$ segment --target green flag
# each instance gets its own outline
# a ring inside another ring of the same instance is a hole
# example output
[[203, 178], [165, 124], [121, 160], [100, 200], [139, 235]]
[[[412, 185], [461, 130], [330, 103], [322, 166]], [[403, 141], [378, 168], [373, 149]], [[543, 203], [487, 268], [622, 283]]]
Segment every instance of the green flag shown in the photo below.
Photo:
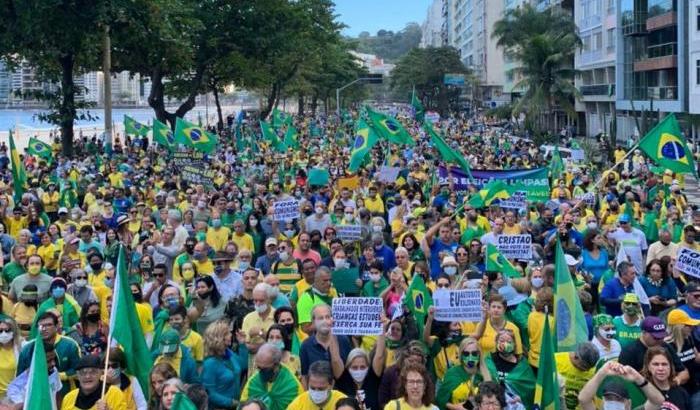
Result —
[[16, 148], [12, 131], [9, 132], [10, 150], [10, 156], [12, 171], [14, 195], [15, 204], [19, 204], [27, 186], [27, 180], [26, 171], [22, 163]]
[[414, 317], [420, 334], [422, 334], [429, 307], [433, 305], [432, 297], [424, 281], [420, 275], [414, 275], [410, 285], [404, 295], [404, 304]]
[[559, 240], [557, 240], [556, 249], [555, 262], [554, 314], [557, 339], [557, 352], [574, 351], [577, 345], [588, 340], [587, 336], [588, 332], [585, 318], [577, 291], [565, 260], [565, 256]]
[[146, 136], [149, 131], [150, 131], [150, 127], [140, 123], [129, 116], [125, 114], [124, 119], [125, 135], [135, 135]]
[[639, 148], [643, 151], [658, 165], [677, 173], [688, 173], [695, 174], [695, 169], [692, 155], [692, 151], [688, 148], [687, 143], [681, 132], [680, 128], [674, 114], [671, 114], [666, 117], [646, 134], [639, 143]]
[[177, 118], [174, 138], [175, 142], [188, 146], [205, 153], [212, 153], [216, 148], [218, 141], [216, 135], [208, 132], [202, 127], [188, 122], [180, 118]]
[[49, 374], [46, 361], [46, 356], [44, 344], [42, 339], [38, 338], [33, 341], [34, 346], [27, 382], [26, 399], [23, 410], [35, 410], [56, 409], [55, 395], [51, 391], [48, 375]]
[[285, 125], [291, 125], [292, 121], [292, 116], [276, 108], [274, 108], [272, 112], [272, 119], [271, 124], [273, 128], [278, 129]]
[[542, 339], [541, 343], [537, 378], [535, 388], [533, 409], [540, 410], [560, 410], [559, 386], [555, 364], [554, 349], [554, 344], [550, 329], [549, 320], [549, 314], [546, 313]]
[[143, 392], [147, 399], [150, 386], [149, 381], [149, 374], [152, 364], [151, 356], [145, 340], [137, 313], [128, 278], [127, 258], [124, 248], [120, 246], [117, 264], [116, 275], [113, 287], [112, 306], [110, 317], [110, 340], [116, 341], [126, 353], [126, 360], [128, 374], [134, 376], [138, 381]]
[[505, 184], [502, 180], [493, 179], [479, 191], [471, 196], [468, 202], [471, 207], [478, 208], [482, 208], [487, 206], [497, 199], [507, 199], [511, 196], [509, 186]]
[[352, 173], [356, 173], [363, 164], [365, 159], [372, 149], [378, 140], [376, 133], [370, 128], [364, 120], [361, 119], [357, 121], [357, 126], [355, 132], [355, 138], [352, 150], [350, 154], [349, 168], [347, 169]]
[[286, 152], [287, 148], [286, 144], [280, 140], [276, 132], [270, 124], [264, 121], [260, 120], [260, 125], [263, 137], [265, 139], [270, 142], [271, 146], [278, 152]]
[[59, 206], [64, 207], [71, 209], [77, 204], [77, 188], [75, 182], [71, 181], [59, 181], [60, 188], [59, 195]]
[[51, 162], [53, 158], [53, 154], [52, 149], [50, 145], [41, 141], [35, 137], [31, 137], [28, 144], [26, 151], [29, 155], [37, 156]]
[[555, 146], [550, 163], [550, 174], [552, 179], [552, 183], [561, 177], [565, 167], [559, 151], [558, 146]]
[[471, 181], [473, 178], [471, 174], [470, 167], [463, 155], [451, 149], [441, 136], [437, 133], [429, 122], [424, 122], [423, 127], [430, 137], [432, 144], [438, 151], [440, 155], [445, 162], [458, 164], [462, 168], [468, 176]]
[[421, 122], [423, 122], [425, 117], [425, 109], [421, 102], [418, 98], [415, 93], [415, 88], [412, 95], [411, 104], [414, 110], [415, 116], [415, 120]]
[[284, 140], [284, 144], [288, 147], [295, 149], [299, 149], [300, 146], [298, 142], [298, 132], [296, 128], [292, 125], [288, 125], [285, 133]]
[[388, 140], [394, 143], [399, 144], [415, 145], [415, 142], [411, 136], [399, 122], [398, 120], [385, 114], [374, 111], [368, 107], [366, 109], [370, 123], [370, 125], [378, 135], [380, 137]]
[[330, 179], [330, 175], [327, 169], [323, 168], [314, 168], [309, 170], [307, 182], [310, 186], [324, 186], [328, 184]]
[[173, 132], [167, 125], [161, 122], [154, 118], [153, 123], [153, 138], [154, 142], [158, 143], [172, 152], [176, 150], [176, 145]]
[[171, 410], [198, 410], [195, 404], [182, 392], [178, 392], [175, 396], [171, 405]]
[[491, 244], [487, 244], [486, 249], [486, 260], [485, 267], [486, 271], [500, 272], [510, 278], [518, 278], [523, 277], [518, 270], [500, 253], [495, 245]]

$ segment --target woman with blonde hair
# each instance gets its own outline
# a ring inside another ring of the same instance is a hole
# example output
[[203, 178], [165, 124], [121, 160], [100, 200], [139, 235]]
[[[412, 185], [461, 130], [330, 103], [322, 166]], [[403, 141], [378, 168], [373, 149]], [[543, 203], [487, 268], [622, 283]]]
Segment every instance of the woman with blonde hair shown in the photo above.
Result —
[[15, 377], [17, 366], [17, 361], [21, 347], [20, 335], [16, 323], [10, 317], [2, 317], [0, 320], [0, 397], [4, 397], [8, 386]]
[[149, 379], [150, 388], [149, 389], [149, 409], [160, 409], [164, 383], [168, 380], [177, 377], [177, 372], [169, 363], [159, 363], [154, 365], [150, 372]]
[[472, 402], [478, 393], [478, 386], [483, 381], [483, 377], [479, 371], [480, 367], [481, 354], [479, 342], [470, 336], [461, 341], [459, 345], [460, 359], [460, 365], [450, 367], [442, 380], [436, 395], [436, 404], [441, 408], [451, 410], [458, 410], [463, 408], [467, 408], [467, 403]]
[[232, 331], [229, 323], [224, 320], [219, 320], [210, 324], [206, 329], [203, 336], [204, 338], [205, 358], [203, 362], [201, 375], [202, 383], [208, 393], [210, 405], [214, 408], [232, 409], [237, 406], [241, 391], [240, 381], [242, 368], [246, 367], [240, 356], [233, 353], [230, 348], [232, 343]]
[[174, 400], [175, 396], [179, 393], [185, 393], [185, 386], [181, 380], [177, 378], [170, 378], [163, 383], [162, 394], [162, 400], [158, 409], [161, 410], [171, 410]]

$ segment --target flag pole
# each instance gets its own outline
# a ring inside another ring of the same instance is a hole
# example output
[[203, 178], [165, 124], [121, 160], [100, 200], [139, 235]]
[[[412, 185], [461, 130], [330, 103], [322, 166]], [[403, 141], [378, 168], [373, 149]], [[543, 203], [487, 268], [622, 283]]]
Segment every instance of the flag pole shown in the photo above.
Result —
[[101, 391], [101, 399], [104, 399], [106, 393], [107, 385], [107, 374], [108, 370], [110, 353], [111, 347], [111, 336], [112, 330], [110, 327], [110, 332], [108, 337], [106, 350], [104, 368], [103, 373], [103, 377]]

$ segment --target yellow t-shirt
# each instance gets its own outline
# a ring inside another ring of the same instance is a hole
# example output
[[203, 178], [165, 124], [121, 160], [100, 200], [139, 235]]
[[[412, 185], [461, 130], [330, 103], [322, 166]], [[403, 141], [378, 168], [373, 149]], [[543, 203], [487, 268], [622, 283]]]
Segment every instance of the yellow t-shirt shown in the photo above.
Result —
[[20, 230], [27, 227], [27, 217], [20, 217], [18, 220], [13, 217], [9, 217], [4, 220], [7, 229], [7, 233], [15, 239], [18, 239]]
[[193, 260], [194, 265], [197, 273], [201, 276], [211, 276], [214, 272], [214, 266], [212, 260], [207, 258], [204, 262], [196, 261], [198, 260]]
[[244, 318], [242, 324], [241, 329], [244, 334], [248, 335], [251, 328], [256, 327], [260, 329], [266, 333], [269, 328], [274, 324], [274, 315], [275, 309], [270, 306], [270, 311], [264, 320], [261, 318], [257, 311], [253, 311], [247, 314]]
[[11, 346], [10, 348], [0, 348], [0, 397], [4, 397], [6, 394], [7, 388], [10, 383], [14, 379], [17, 368], [17, 358], [14, 350]]
[[100, 312], [101, 320], [105, 323], [109, 323], [109, 312], [107, 308], [107, 299], [112, 296], [112, 289], [107, 287], [103, 285], [94, 286], [93, 291], [96, 296], [100, 306]]
[[367, 209], [373, 214], [383, 214], [385, 211], [384, 202], [378, 194], [375, 199], [370, 198], [368, 197], [364, 199], [364, 204]]
[[410, 405], [406, 402], [404, 398], [399, 398], [401, 399], [396, 399], [391, 401], [385, 405], [384, 410], [398, 410], [396, 409], [405, 410], [431, 410], [434, 408], [431, 406], [426, 406], [414, 407]]
[[246, 233], [240, 236], [235, 233], [231, 235], [231, 240], [237, 245], [239, 253], [243, 249], [247, 249], [254, 253], [255, 251], [254, 241], [251, 235]]
[[147, 302], [143, 302], [141, 303], [135, 303], [136, 310], [143, 333], [145, 334], [154, 332], [153, 314], [151, 305]]
[[198, 363], [203, 361], [204, 355], [204, 349], [203, 340], [202, 336], [198, 333], [192, 330], [190, 330], [185, 337], [181, 339], [181, 343], [185, 346], [189, 348], [191, 353], [193, 357]]
[[286, 410], [334, 410], [337, 402], [341, 399], [346, 397], [346, 395], [340, 392], [335, 390], [331, 390], [330, 397], [326, 404], [322, 406], [316, 405], [310, 398], [308, 392], [303, 393], [290, 403]]
[[449, 403], [454, 404], [460, 404], [464, 403], [468, 400], [478, 395], [479, 387], [478, 389], [479, 384], [474, 382], [474, 377], [471, 378], [463, 382], [459, 385], [453, 390], [450, 398]]
[[517, 235], [521, 234], [521, 228], [519, 224], [515, 223], [514, 224], [513, 226], [509, 226], [505, 224], [504, 223], [503, 234], [508, 235]]
[[[110, 386], [105, 394], [104, 401], [106, 402], [108, 410], [126, 410], [126, 400], [122, 391], [118, 387]], [[75, 389], [67, 393], [62, 402], [61, 410], [73, 410], [77, 409], [75, 403], [80, 389]], [[93, 405], [89, 410], [97, 409]]]
[[[446, 347], [441, 348], [437, 356], [433, 359], [435, 371], [437, 378], [441, 380], [449, 368], [460, 363], [460, 350], [458, 345], [453, 343]], [[434, 343], [440, 343], [436, 336], [434, 338]]]
[[[36, 308], [26, 306], [24, 303], [19, 302], [14, 305], [11, 314], [12, 318], [14, 319], [18, 326], [22, 327], [31, 326], [33, 322], [34, 318], [36, 314]], [[21, 330], [20, 333], [25, 337], [29, 335], [29, 330]]]
[[[544, 330], [545, 316], [544, 312], [532, 311], [528, 317], [528, 332], [530, 344], [530, 349], [528, 352], [528, 361], [531, 366], [539, 367], [539, 361], [541, 342]], [[554, 321], [550, 316], [550, 330], [554, 332]]]
[[[492, 327], [490, 319], [488, 319], [482, 336], [479, 341], [482, 350], [482, 354], [491, 353], [496, 351], [495, 339], [498, 331]], [[515, 353], [519, 355], [522, 354], [523, 350], [520, 333], [518, 327], [513, 323], [509, 321], [506, 321], [505, 328], [510, 330], [513, 332], [515, 339]]]
[[[206, 243], [210, 246], [216, 251], [220, 251], [224, 249], [227, 243], [231, 233], [229, 227], [220, 227], [218, 230], [211, 228], [208, 229], [206, 235]], [[252, 253], [254, 249], [250, 249]]]
[[568, 409], [580, 409], [578, 398], [578, 394], [586, 383], [586, 382], [592, 378], [595, 373], [595, 366], [587, 371], [582, 371], [575, 367], [571, 361], [569, 352], [561, 352], [555, 354], [555, 360], [557, 372], [565, 381], [565, 400]]
[[45, 246], [43, 245], [39, 246], [36, 250], [36, 252], [42, 259], [44, 262], [46, 270], [56, 270], [58, 267], [58, 258], [59, 248], [55, 244], [51, 243]]

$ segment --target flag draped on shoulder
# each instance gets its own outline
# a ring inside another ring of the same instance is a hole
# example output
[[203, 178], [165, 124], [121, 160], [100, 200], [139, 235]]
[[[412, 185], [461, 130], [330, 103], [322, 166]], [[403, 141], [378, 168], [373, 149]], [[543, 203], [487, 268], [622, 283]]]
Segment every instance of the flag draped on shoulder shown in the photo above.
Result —
[[432, 144], [437, 150], [444, 161], [450, 163], [454, 163], [460, 166], [462, 169], [468, 176], [471, 181], [473, 178], [471, 174], [470, 167], [466, 160], [465, 161], [464, 156], [450, 148], [443, 138], [437, 133], [429, 122], [424, 122], [423, 127], [430, 137]]
[[125, 114], [124, 119], [125, 135], [135, 135], [146, 136], [150, 129], [147, 125], [142, 124], [129, 116]]
[[31, 137], [28, 144], [26, 151], [29, 155], [31, 155], [42, 158], [50, 162], [53, 158], [53, 154], [52, 149], [50, 145], [41, 141], [35, 137]]
[[558, 146], [555, 147], [552, 153], [552, 157], [550, 163], [550, 173], [552, 181], [560, 179], [565, 169], [564, 164], [559, 151]]
[[695, 174], [695, 169], [693, 159], [692, 152], [688, 147], [687, 143], [681, 132], [674, 113], [667, 116], [646, 134], [639, 143], [639, 148], [643, 151], [657, 164], [676, 173], [688, 173]]
[[117, 264], [116, 275], [114, 283], [109, 327], [110, 331], [110, 340], [116, 341], [126, 353], [127, 374], [134, 376], [138, 381], [143, 392], [147, 397], [149, 389], [149, 374], [152, 364], [150, 352], [146, 343], [137, 313], [128, 278], [127, 258], [124, 248], [120, 246]]
[[558, 378], [555, 365], [554, 346], [549, 323], [549, 314], [546, 313], [542, 339], [541, 343], [537, 377], [535, 388], [533, 409], [538, 410], [559, 410], [560, 406], [559, 387]]
[[519, 278], [522, 276], [510, 262], [500, 253], [495, 245], [491, 244], [487, 244], [486, 249], [486, 261], [485, 265], [486, 271], [499, 272], [511, 278]]
[[432, 297], [424, 281], [420, 275], [415, 275], [412, 280], [410, 285], [404, 295], [404, 304], [408, 310], [413, 316], [415, 320], [420, 334], [422, 334], [429, 307], [433, 305]]
[[555, 281], [554, 306], [555, 324], [557, 339], [557, 351], [561, 352], [574, 350], [578, 344], [588, 340], [588, 333], [587, 326], [580, 300], [566, 262], [564, 253], [559, 240], [557, 239], [555, 259]]
[[202, 127], [186, 121], [177, 117], [175, 134], [174, 138], [176, 142], [205, 153], [211, 153], [215, 150], [218, 143], [218, 138], [213, 134], [208, 132]]
[[26, 399], [23, 406], [23, 410], [44, 410], [49, 409], [56, 410], [56, 405], [55, 396], [51, 390], [49, 379], [47, 376], [49, 374], [46, 359], [46, 355], [44, 345], [41, 337], [34, 340], [34, 347], [32, 355], [27, 384]]
[[353, 146], [350, 154], [349, 171], [353, 173], [357, 172], [362, 165], [372, 149], [378, 140], [376, 133], [367, 124], [364, 120], [361, 119], [357, 121], [357, 126], [355, 132], [355, 137]]
[[411, 136], [399, 122], [397, 119], [382, 113], [374, 111], [367, 106], [366, 110], [370, 124], [374, 130], [380, 137], [397, 144], [415, 145], [415, 142]]
[[22, 163], [18, 152], [16, 148], [12, 131], [9, 132], [10, 149], [10, 158], [11, 162], [15, 204], [19, 204], [27, 186], [27, 180], [26, 171]]
[[153, 123], [153, 140], [157, 143], [168, 149], [170, 152], [175, 151], [176, 145], [174, 135], [170, 127], [154, 118]]

